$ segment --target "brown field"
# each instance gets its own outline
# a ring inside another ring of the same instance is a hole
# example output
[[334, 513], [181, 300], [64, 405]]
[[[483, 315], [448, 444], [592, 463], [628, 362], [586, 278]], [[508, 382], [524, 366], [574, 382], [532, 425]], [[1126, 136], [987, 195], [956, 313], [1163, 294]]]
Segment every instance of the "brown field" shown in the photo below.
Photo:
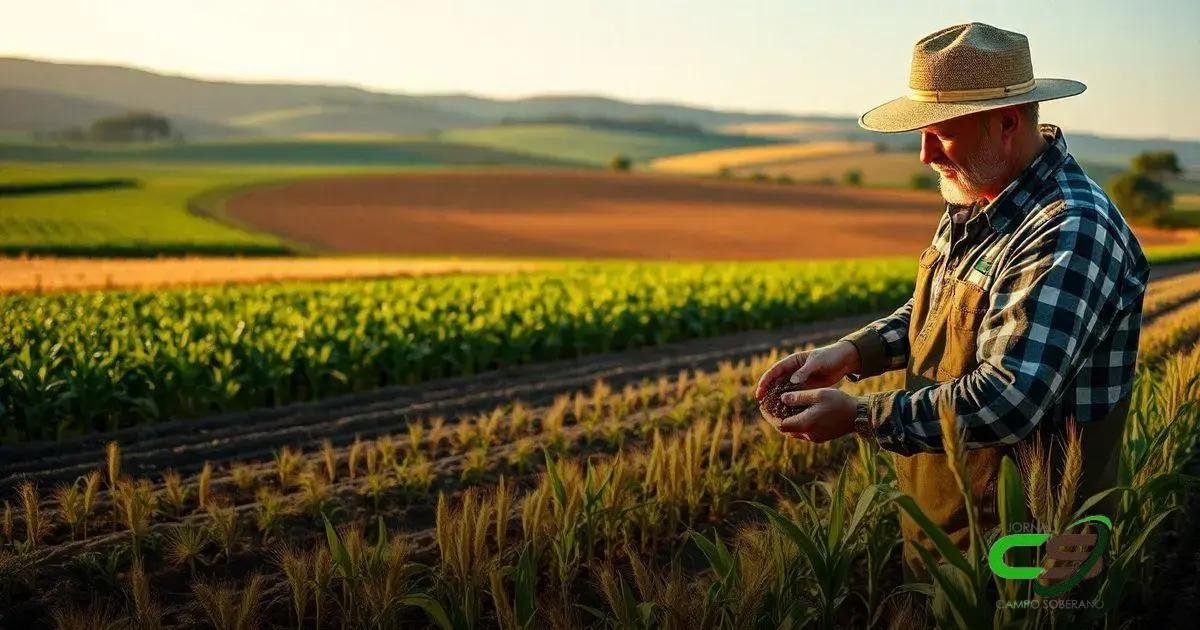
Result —
[[495, 273], [532, 270], [554, 265], [547, 263], [477, 260], [422, 260], [347, 258], [194, 258], [126, 259], [14, 258], [0, 258], [0, 293], [108, 288], [131, 288], [262, 282], [293, 280], [323, 280], [353, 278], [435, 275], [457, 273]]
[[[249, 191], [230, 200], [225, 209], [241, 222], [334, 252], [428, 255], [541, 256], [652, 259], [806, 259], [916, 254], [928, 244], [942, 207], [936, 192], [880, 190], [811, 185], [792, 185], [605, 172], [461, 171], [457, 172], [332, 177]], [[1161, 230], [1138, 230], [1144, 245], [1182, 242], [1184, 238]]]

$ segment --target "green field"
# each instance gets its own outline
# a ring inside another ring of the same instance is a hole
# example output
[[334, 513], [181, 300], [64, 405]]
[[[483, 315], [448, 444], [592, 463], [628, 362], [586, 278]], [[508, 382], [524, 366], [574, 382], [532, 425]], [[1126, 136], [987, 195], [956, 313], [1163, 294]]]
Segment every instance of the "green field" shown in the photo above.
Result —
[[469, 129], [459, 129], [443, 132], [439, 137], [451, 142], [490, 147], [501, 150], [525, 153], [556, 159], [604, 166], [616, 153], [625, 154], [637, 163], [663, 156], [762, 143], [762, 138], [700, 134], [672, 134], [590, 128], [585, 126], [562, 124], [529, 124], [525, 125], [502, 125]]
[[92, 292], [0, 297], [0, 441], [42, 439], [234, 409], [268, 406], [388, 385], [470, 374], [502, 367], [879, 310], [902, 301], [910, 291], [915, 262], [887, 259], [854, 262], [701, 264], [577, 264], [552, 272], [374, 281], [276, 284], [169, 291]]
[[569, 160], [541, 157], [499, 148], [417, 138], [337, 140], [333, 139], [261, 139], [200, 142], [139, 144], [134, 145], [14, 143], [0, 145], [0, 162], [114, 163], [119, 162], [187, 164], [209, 164], [323, 166], [499, 165], [538, 166], [573, 165]]

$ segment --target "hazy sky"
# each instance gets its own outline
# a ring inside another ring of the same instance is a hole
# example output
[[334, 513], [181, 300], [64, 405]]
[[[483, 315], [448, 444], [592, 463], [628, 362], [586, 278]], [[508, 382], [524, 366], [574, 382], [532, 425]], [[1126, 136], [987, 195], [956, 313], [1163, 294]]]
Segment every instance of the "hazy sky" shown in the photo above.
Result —
[[0, 55], [123, 64], [204, 78], [341, 83], [409, 93], [462, 92], [504, 97], [549, 93], [591, 93], [636, 100], [669, 101], [734, 109], [813, 113], [855, 114], [905, 91], [912, 43], [924, 34], [958, 22], [981, 21], [1029, 35], [1036, 76], [1076, 78], [1090, 86], [1084, 95], [1043, 105], [1043, 119], [1073, 129], [1109, 134], [1200, 139], [1200, 33], [1200, 1], [1056, 0], [854, 2], [689, 0], [685, 1], [565, 0], [389, 1], [133, 0], [6, 0], [0, 27]]

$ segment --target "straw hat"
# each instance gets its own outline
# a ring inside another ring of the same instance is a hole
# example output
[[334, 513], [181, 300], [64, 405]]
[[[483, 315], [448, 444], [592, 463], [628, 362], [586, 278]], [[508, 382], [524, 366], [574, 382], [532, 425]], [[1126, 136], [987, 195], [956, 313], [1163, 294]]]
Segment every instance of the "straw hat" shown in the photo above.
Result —
[[1034, 78], [1028, 40], [1024, 35], [980, 23], [968, 23], [949, 27], [925, 36], [914, 46], [909, 81], [909, 94], [873, 108], [861, 116], [858, 123], [865, 129], [889, 133], [915, 130], [956, 117], [1007, 106], [1067, 97], [1079, 94], [1087, 88], [1083, 83], [1068, 79]]

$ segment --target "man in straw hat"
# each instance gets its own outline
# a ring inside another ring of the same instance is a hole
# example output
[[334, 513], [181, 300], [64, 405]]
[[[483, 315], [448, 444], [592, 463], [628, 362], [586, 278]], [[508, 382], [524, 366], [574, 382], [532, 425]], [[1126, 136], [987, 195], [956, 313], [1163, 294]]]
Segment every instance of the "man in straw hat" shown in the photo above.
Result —
[[[947, 461], [946, 444], [963, 449], [969, 487], [983, 533], [997, 525], [996, 484], [1002, 458], [1035, 440], [1045, 443], [1077, 422], [1083, 448], [1075, 502], [1115, 483], [1120, 434], [1129, 405], [1149, 263], [1119, 210], [1069, 153], [1060, 129], [1037, 121], [1037, 102], [1080, 94], [1086, 86], [1073, 80], [1035, 78], [1026, 36], [973, 22], [945, 28], [918, 40], [913, 52], [908, 94], [866, 112], [859, 125], [881, 133], [920, 131], [922, 161], [937, 172], [946, 206], [931, 244], [920, 256], [914, 296], [893, 313], [827, 346], [790, 355], [772, 366], [761, 378], [756, 394], [761, 401], [776, 378], [788, 378], [804, 390], [783, 394], [783, 402], [808, 408], [778, 422], [779, 431], [821, 443], [853, 432], [894, 453], [899, 486], [960, 548], [969, 545], [965, 503]], [[853, 381], [903, 368], [905, 389], [853, 396], [831, 387], [845, 377]], [[915, 545], [933, 548], [919, 527], [905, 515], [902, 524], [908, 569], [922, 573]], [[965, 441], [945, 440], [944, 426], [963, 431]], [[938, 412], [953, 407], [944, 424]]]

